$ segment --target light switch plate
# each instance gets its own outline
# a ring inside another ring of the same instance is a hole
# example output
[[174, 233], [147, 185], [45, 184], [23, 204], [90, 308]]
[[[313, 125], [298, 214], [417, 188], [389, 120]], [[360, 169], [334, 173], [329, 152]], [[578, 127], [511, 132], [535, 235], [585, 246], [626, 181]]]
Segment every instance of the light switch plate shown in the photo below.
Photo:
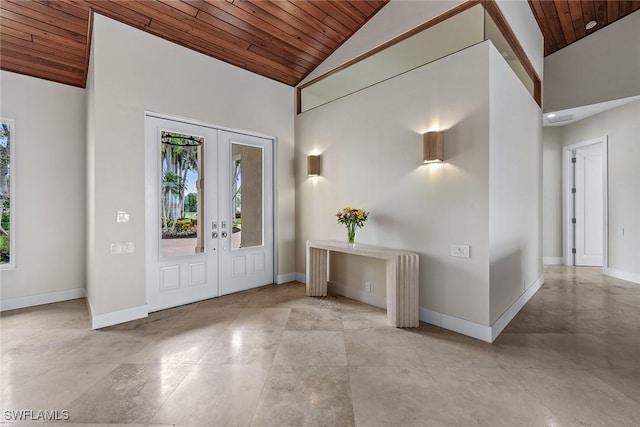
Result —
[[450, 246], [450, 255], [453, 257], [457, 257], [470, 258], [470, 246], [468, 245], [461, 245], [453, 244], [451, 245]]
[[123, 211], [118, 211], [117, 214], [117, 223], [124, 223], [129, 222], [130, 216], [127, 212]]

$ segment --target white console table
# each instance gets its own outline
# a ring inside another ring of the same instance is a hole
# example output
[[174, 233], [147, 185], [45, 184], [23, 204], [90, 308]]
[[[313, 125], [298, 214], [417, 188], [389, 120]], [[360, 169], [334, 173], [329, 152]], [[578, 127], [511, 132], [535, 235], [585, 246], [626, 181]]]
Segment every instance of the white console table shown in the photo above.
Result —
[[351, 248], [346, 242], [310, 240], [307, 244], [306, 273], [307, 277], [306, 290], [307, 296], [326, 296], [329, 271], [329, 252], [338, 252], [386, 260], [386, 277], [387, 315], [390, 325], [397, 327], [419, 327], [419, 299], [418, 294], [419, 272], [419, 257], [417, 253], [358, 244]]

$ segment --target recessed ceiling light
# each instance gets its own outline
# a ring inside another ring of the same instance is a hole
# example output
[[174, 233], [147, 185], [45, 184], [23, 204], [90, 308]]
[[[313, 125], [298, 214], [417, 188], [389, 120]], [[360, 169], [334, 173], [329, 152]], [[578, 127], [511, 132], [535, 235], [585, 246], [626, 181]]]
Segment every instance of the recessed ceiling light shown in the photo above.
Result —
[[547, 115], [548, 120], [549, 118], [553, 118], [557, 115], [555, 113], [551, 113]]
[[597, 22], [595, 20], [591, 20], [593, 21], [588, 22], [585, 27], [588, 31], [589, 30], [593, 28], [597, 25]]

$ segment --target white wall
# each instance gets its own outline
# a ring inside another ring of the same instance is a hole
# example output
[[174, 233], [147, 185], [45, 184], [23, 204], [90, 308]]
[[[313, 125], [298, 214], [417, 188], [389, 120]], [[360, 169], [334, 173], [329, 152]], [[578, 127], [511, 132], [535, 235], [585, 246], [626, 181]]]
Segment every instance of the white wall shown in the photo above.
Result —
[[531, 10], [527, 0], [495, 0], [506, 19], [539, 77], [543, 81], [544, 63], [544, 42], [542, 33]]
[[548, 263], [556, 263], [563, 257], [562, 248], [562, 131], [563, 127], [544, 127], [542, 140], [543, 144], [543, 200], [542, 204], [543, 208], [543, 259], [546, 258]]
[[[464, 2], [463, 0], [391, 0], [359, 30], [308, 75], [300, 84], [303, 84], [320, 76], [361, 55], [458, 6]], [[543, 38], [540, 30], [526, 0], [498, 0], [497, 4], [512, 28], [540, 78], [543, 79]]]
[[[296, 125], [297, 205], [297, 269], [304, 272], [304, 242], [308, 239], [345, 239], [343, 227], [335, 223], [333, 211], [347, 204], [371, 209], [373, 215], [357, 239], [362, 242], [413, 250], [421, 254], [420, 305], [425, 309], [483, 325], [491, 325], [528, 288], [541, 278], [541, 132], [540, 109], [490, 43], [483, 43], [336, 101], [297, 116]], [[392, 1], [307, 77], [306, 82], [454, 7], [461, 2], [421, 1]], [[347, 263], [336, 254], [331, 261], [337, 267], [333, 279], [342, 287], [351, 287], [374, 304], [382, 299], [384, 280], [377, 265], [358, 259]], [[502, 1], [498, 4], [542, 79], [543, 40], [527, 1], [516, 2]], [[419, 167], [421, 132], [446, 128], [445, 164]], [[323, 153], [323, 172], [320, 178], [306, 179], [304, 158], [311, 153]], [[471, 244], [472, 259], [451, 258], [448, 251], [450, 243]], [[523, 222], [510, 224], [508, 229], [500, 230], [494, 225], [513, 214], [521, 215]], [[361, 292], [365, 281], [374, 282], [371, 297]], [[500, 195], [505, 190], [516, 202]], [[490, 251], [490, 219], [493, 240]], [[526, 194], [518, 193], [519, 187], [525, 188]], [[490, 208], [490, 174], [492, 195]]]
[[545, 72], [545, 83], [543, 87], [543, 108], [545, 112], [554, 111], [594, 104], [606, 101], [640, 95], [640, 42], [640, 12], [637, 11], [572, 44], [545, 58], [544, 64]]
[[[305, 242], [309, 239], [346, 239], [345, 227], [335, 222], [335, 210], [347, 205], [365, 208], [371, 211], [370, 219], [358, 233], [358, 242], [417, 251], [420, 255], [420, 306], [430, 310], [485, 325], [489, 325], [489, 229], [489, 90], [488, 41], [333, 102], [298, 115], [296, 119], [296, 153], [297, 271], [305, 273]], [[444, 164], [422, 165], [422, 132], [446, 129]], [[306, 155], [322, 152], [322, 177], [309, 179], [306, 174]], [[374, 278], [356, 273], [350, 274], [350, 286], [361, 286], [364, 281], [372, 281], [373, 293], [384, 292], [385, 276]], [[472, 259], [449, 257], [450, 243], [465, 243], [472, 245]]]
[[317, 67], [300, 83], [303, 84], [347, 62], [404, 33], [461, 4], [464, 0], [433, 0], [423, 1], [391, 0], [363, 26]]
[[[640, 192], [637, 187], [640, 180], [640, 108], [640, 101], [636, 101], [577, 122], [562, 127], [562, 145], [569, 145], [606, 135], [608, 136], [608, 202], [609, 236], [608, 240], [609, 256], [609, 268], [619, 272], [630, 273], [630, 278], [640, 283]], [[618, 228], [624, 228], [624, 235], [618, 235]], [[561, 241], [561, 234], [556, 237]]]
[[16, 209], [15, 230], [17, 268], [0, 272], [2, 306], [13, 307], [7, 300], [74, 290], [77, 297], [83, 294], [85, 286], [85, 93], [83, 89], [7, 72], [0, 71], [0, 116], [15, 119], [15, 138], [11, 153], [15, 158], [15, 170], [11, 172], [16, 184], [16, 193], [11, 196]]
[[[292, 88], [192, 51], [96, 14], [94, 22], [93, 49], [93, 75], [95, 158], [93, 166], [94, 180], [92, 191], [94, 199], [93, 218], [89, 218], [90, 226], [95, 234], [93, 267], [93, 295], [90, 299], [95, 315], [145, 305], [145, 246], [144, 114], [146, 110], [194, 119], [226, 127], [257, 132], [278, 137], [278, 217], [278, 225], [279, 274], [293, 273], [294, 269], [294, 183], [293, 176], [294, 92]], [[134, 254], [115, 256], [109, 255], [109, 243], [133, 241], [137, 250]], [[129, 223], [116, 225], [115, 216], [118, 210], [127, 211], [132, 216]]]
[[531, 286], [542, 277], [542, 216], [541, 212], [542, 194], [541, 110], [529, 93], [495, 47], [491, 45], [490, 52], [490, 149], [489, 172], [490, 202], [489, 211], [490, 289], [491, 325]]

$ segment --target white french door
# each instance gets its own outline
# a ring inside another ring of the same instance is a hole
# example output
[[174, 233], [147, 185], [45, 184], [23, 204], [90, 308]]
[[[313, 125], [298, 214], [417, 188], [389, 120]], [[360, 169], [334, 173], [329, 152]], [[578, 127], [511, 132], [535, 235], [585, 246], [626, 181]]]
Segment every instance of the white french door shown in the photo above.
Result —
[[220, 264], [220, 296], [268, 284], [273, 282], [274, 253], [273, 248], [274, 223], [273, 188], [273, 141], [265, 138], [221, 130], [219, 134], [220, 156], [230, 168], [231, 172], [220, 174], [220, 191], [221, 233], [227, 232], [228, 237], [221, 239]]
[[185, 304], [272, 283], [274, 251], [273, 238], [273, 140], [147, 114], [145, 118], [146, 228], [146, 244], [147, 302], [150, 312]]

